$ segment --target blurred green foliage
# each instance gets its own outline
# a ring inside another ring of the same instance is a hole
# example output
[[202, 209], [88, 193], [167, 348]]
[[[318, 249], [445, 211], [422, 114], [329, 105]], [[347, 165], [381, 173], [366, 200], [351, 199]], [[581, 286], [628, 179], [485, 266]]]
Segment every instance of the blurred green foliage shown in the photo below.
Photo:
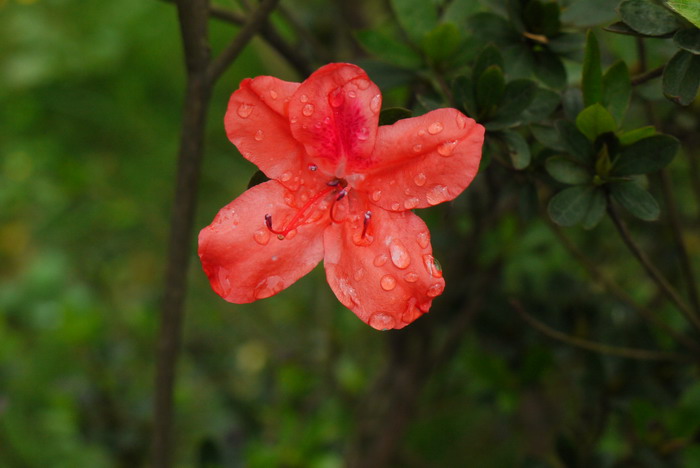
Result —
[[[252, 466], [337, 467], [362, 459], [362, 451], [397, 434], [390, 466], [700, 466], [700, 393], [697, 358], [606, 287], [607, 277], [672, 330], [691, 338], [693, 331], [624, 248], [605, 212], [607, 194], [639, 220], [663, 219], [657, 224], [628, 219], [640, 244], [680, 288], [684, 287], [657, 172], [668, 165], [691, 264], [697, 272], [700, 247], [697, 194], [700, 116], [695, 98], [699, 82], [696, 12], [680, 1], [616, 0], [509, 1], [419, 0], [308, 2], [289, 0], [271, 23], [313, 63], [347, 60], [360, 63], [383, 89], [386, 107], [409, 107], [415, 116], [434, 107], [455, 106], [480, 120], [488, 130], [484, 164], [472, 188], [450, 206], [424, 210], [438, 258], [443, 258], [448, 289], [431, 313], [403, 331], [382, 334], [369, 329], [335, 301], [320, 267], [278, 296], [242, 307], [225, 303], [212, 292], [197, 263], [193, 244], [185, 338], [176, 391], [177, 466], [224, 467]], [[146, 467], [152, 423], [153, 362], [184, 81], [178, 26], [172, 4], [156, 1], [0, 0], [0, 455], [0, 467]], [[219, 83], [212, 99], [197, 226], [206, 226], [218, 209], [243, 191], [255, 170], [227, 140], [221, 123], [228, 97], [243, 77], [269, 74], [290, 80], [304, 79], [267, 44], [256, 38]], [[521, 318], [508, 301], [515, 298], [532, 316], [579, 339], [682, 354], [694, 362], [635, 360], [590, 352], [549, 339]], [[648, 68], [667, 64], [662, 79], [632, 85], [629, 77], [641, 73], [637, 40], [646, 40]], [[462, 316], [472, 317], [468, 328], [442, 360], [430, 361]], [[220, 51], [236, 31], [231, 25], [211, 20], [213, 51]], [[562, 232], [599, 270], [591, 277], [560, 236]], [[588, 230], [554, 228], [545, 213], [548, 202], [551, 219], [563, 226], [581, 224]], [[606, 30], [585, 35], [587, 28], [616, 22]]]

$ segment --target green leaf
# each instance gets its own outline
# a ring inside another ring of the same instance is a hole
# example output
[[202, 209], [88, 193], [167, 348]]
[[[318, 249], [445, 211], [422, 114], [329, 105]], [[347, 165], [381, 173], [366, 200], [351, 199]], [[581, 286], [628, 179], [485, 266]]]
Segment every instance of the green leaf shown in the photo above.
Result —
[[604, 30], [618, 34], [628, 35], [638, 37], [647, 37], [644, 35], [639, 33], [633, 29], [623, 22], [619, 21], [605, 27]]
[[527, 31], [531, 33], [547, 36], [553, 36], [558, 33], [561, 25], [559, 16], [560, 14], [559, 5], [554, 1], [545, 2], [538, 0], [530, 0], [525, 7], [522, 15], [525, 25]]
[[662, 169], [670, 163], [676, 154], [679, 148], [679, 142], [672, 136], [661, 134], [642, 139], [624, 148], [618, 157], [614, 162], [612, 174], [618, 176], [625, 176], [650, 173]]
[[652, 136], [656, 134], [656, 129], [652, 126], [645, 126], [625, 132], [619, 135], [618, 134], [619, 143], [623, 146], [628, 146], [642, 139]]
[[452, 88], [452, 93], [456, 103], [469, 115], [474, 117], [477, 113], [477, 109], [474, 94], [474, 85], [472, 79], [467, 76], [459, 76], [453, 81]]
[[546, 160], [545, 166], [548, 173], [556, 180], [562, 183], [573, 185], [585, 184], [591, 181], [593, 175], [586, 168], [566, 158], [559, 156], [553, 156]]
[[407, 45], [386, 34], [370, 28], [370, 30], [355, 31], [355, 37], [363, 48], [371, 54], [385, 61], [401, 67], [413, 69], [422, 65], [422, 58], [412, 49]]
[[[686, 29], [681, 29], [677, 31], [673, 38], [674, 43], [680, 48], [681, 48], [696, 55], [700, 54], [700, 29], [696, 28], [688, 28]], [[700, 10], [700, 5], [697, 9]]]
[[634, 30], [640, 33], [651, 36], [663, 36], [672, 33], [680, 26], [676, 16], [672, 12], [660, 5], [650, 0], [623, 0], [619, 5], [618, 10], [623, 21]]
[[423, 49], [427, 56], [435, 62], [442, 62], [454, 56], [462, 41], [461, 34], [457, 26], [451, 23], [443, 23], [425, 35], [422, 43]]
[[487, 12], [483, 12], [475, 15], [470, 18], [468, 22], [468, 28], [474, 36], [480, 39], [484, 42], [492, 42], [499, 45], [503, 45], [518, 42], [521, 37], [516, 30], [512, 27], [511, 23], [504, 18], [496, 14]]
[[518, 79], [507, 83], [502, 100], [502, 104], [493, 120], [489, 124], [489, 129], [499, 129], [517, 125], [522, 121], [521, 115], [524, 111], [534, 100], [538, 87], [534, 81], [525, 79]]
[[573, 156], [576, 161], [585, 164], [589, 164], [592, 160], [594, 149], [592, 144], [570, 121], [561, 120], [556, 122], [556, 127], [559, 133], [561, 143], [568, 153]]
[[602, 102], [603, 94], [603, 80], [600, 59], [600, 51], [597, 40], [593, 32], [589, 30], [586, 36], [586, 42], [582, 73], [582, 87], [584, 102], [584, 106], [590, 106], [596, 103]]
[[503, 69], [504, 65], [503, 57], [497, 47], [492, 44], [488, 44], [479, 54], [475, 62], [472, 72], [472, 77], [474, 81], [478, 81], [487, 68], [495, 65], [502, 69]]
[[247, 187], [249, 189], [255, 186], [268, 181], [270, 180], [262, 171], [258, 170], [250, 177]]
[[533, 124], [530, 127], [531, 132], [536, 140], [545, 147], [554, 149], [560, 151], [567, 151], [561, 143], [559, 134], [556, 128], [549, 126]]
[[610, 113], [600, 104], [595, 104], [586, 108], [580, 112], [576, 119], [576, 125], [581, 132], [591, 141], [595, 141], [598, 136], [608, 132], [614, 132], [617, 126], [615, 120]]
[[617, 122], [622, 122], [624, 118], [630, 100], [632, 89], [631, 82], [628, 69], [624, 62], [618, 61], [609, 68], [603, 76], [603, 90], [602, 103], [610, 112]]
[[582, 221], [582, 226], [586, 229], [591, 229], [597, 225], [605, 214], [606, 202], [602, 189], [596, 189], [593, 194], [588, 210]]
[[698, 28], [700, 28], [700, 8], [698, 8], [697, 0], [666, 0], [666, 4], [680, 15], [693, 24]]
[[542, 49], [534, 52], [534, 70], [535, 76], [541, 80], [545, 84], [554, 88], [562, 88], [566, 83], [566, 71], [563, 64], [557, 55], [546, 49]]
[[482, 73], [477, 82], [476, 87], [476, 98], [477, 106], [479, 110], [478, 115], [482, 118], [486, 118], [494, 113], [501, 102], [505, 91], [505, 80], [502, 69], [497, 65], [491, 65]]
[[660, 213], [660, 209], [658, 203], [650, 193], [645, 190], [634, 181], [627, 181], [610, 184], [610, 191], [613, 198], [616, 201], [632, 215], [642, 220], [651, 221], [658, 219]]
[[421, 44], [423, 37], [437, 26], [438, 20], [437, 10], [433, 2], [424, 0], [391, 0], [391, 6], [396, 15], [398, 21], [404, 31], [415, 44]]
[[510, 158], [515, 169], [520, 170], [524, 169], [530, 164], [531, 156], [529, 145], [522, 135], [513, 131], [504, 131], [499, 133], [503, 136], [508, 148]]
[[381, 110], [379, 118], [379, 125], [391, 125], [402, 119], [409, 118], [412, 116], [412, 111], [408, 109], [399, 107], [394, 107]]
[[695, 99], [700, 83], [700, 56], [691, 53], [685, 50], [679, 50], [671, 59], [665, 68], [662, 81], [664, 94], [668, 98], [681, 105], [687, 106]]
[[614, 8], [619, 0], [574, 0], [567, 3], [561, 14], [561, 19], [564, 24], [582, 29], [609, 23], [615, 19], [616, 15]]
[[572, 226], [582, 221], [588, 212], [595, 198], [596, 187], [589, 185], [585, 186], [577, 186], [566, 188], [552, 197], [548, 205], [548, 212], [551, 219], [557, 224], [564, 226]]

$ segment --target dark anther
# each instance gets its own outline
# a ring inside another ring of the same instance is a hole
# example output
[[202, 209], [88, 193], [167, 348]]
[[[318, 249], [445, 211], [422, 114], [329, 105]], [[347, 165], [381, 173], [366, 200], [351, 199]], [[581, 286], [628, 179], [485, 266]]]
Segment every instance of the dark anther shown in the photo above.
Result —
[[327, 183], [328, 186], [336, 186], [340, 183], [340, 179], [335, 179], [328, 182]]
[[344, 187], [339, 193], [336, 199], [336, 201], [339, 201], [346, 196], [348, 192], [347, 191]]
[[270, 231], [274, 230], [272, 228], [272, 223], [271, 216], [270, 214], [266, 214], [265, 217], [265, 222], [267, 227]]
[[318, 166], [314, 164], [309, 164], [308, 167], [309, 170], [312, 171], [316, 171], [318, 168]]
[[364, 238], [367, 230], [367, 228], [371, 219], [371, 211], [367, 211], [364, 213], [363, 228], [363, 229], [361, 237]]

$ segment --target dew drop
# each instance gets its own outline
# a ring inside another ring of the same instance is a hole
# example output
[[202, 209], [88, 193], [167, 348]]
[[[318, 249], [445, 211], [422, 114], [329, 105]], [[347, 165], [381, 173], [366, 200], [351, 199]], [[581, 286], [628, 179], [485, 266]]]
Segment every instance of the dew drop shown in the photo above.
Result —
[[284, 289], [284, 281], [281, 277], [277, 276], [270, 276], [262, 281], [256, 286], [254, 290], [254, 294], [256, 299], [262, 299], [270, 297], [278, 293]]
[[296, 124], [298, 121], [299, 120], [295, 117], [293, 117], [290, 119], [290, 123], [292, 124]]
[[343, 296], [344, 296], [342, 301], [346, 306], [351, 307], [355, 304], [359, 304], [359, 296], [356, 290], [353, 286], [349, 284], [348, 280], [344, 278], [339, 279], [338, 286]]
[[461, 129], [463, 129], [466, 127], [467, 121], [466, 117], [460, 113], [461, 114], [457, 114], [456, 119], [457, 126]]
[[370, 82], [367, 80], [362, 78], [354, 81], [354, 84], [359, 88], [357, 89], [363, 90], [367, 89], [370, 85]]
[[305, 116], [309, 117], [310, 116], [314, 113], [314, 106], [311, 104], [305, 104], [302, 110], [302, 114]]
[[270, 231], [266, 229], [260, 229], [255, 232], [253, 237], [256, 242], [261, 245], [267, 245], [270, 239]]
[[313, 164], [309, 164], [308, 167], [309, 170], [312, 171], [317, 171], [318, 167], [317, 165]]
[[437, 151], [441, 156], [448, 157], [452, 155], [456, 146], [458, 142], [455, 140], [451, 140], [453, 141], [449, 141], [445, 142], [438, 146]]
[[422, 145], [420, 144], [415, 144], [412, 148], [414, 152], [419, 153], [422, 149]]
[[426, 291], [426, 295], [430, 297], [435, 297], [439, 295], [443, 292], [444, 288], [444, 283], [440, 282], [441, 283], [436, 283], [429, 287], [430, 288]]
[[376, 202], [380, 200], [382, 194], [381, 190], [375, 190], [371, 195], [371, 199]]
[[381, 96], [382, 95], [378, 94], [371, 99], [370, 104], [370, 110], [375, 114], [379, 112], [381, 107]]
[[365, 270], [362, 268], [358, 268], [355, 272], [353, 276], [353, 277], [355, 281], [360, 281], [364, 278], [365, 274]]
[[250, 104], [246, 104], [244, 103], [238, 106], [237, 113], [240, 117], [244, 119], [250, 116], [253, 110], [254, 106]]
[[300, 100], [303, 104], [304, 103], [308, 102], [309, 99], [307, 95], [303, 94], [300, 96]]
[[404, 207], [406, 210], [410, 210], [414, 208], [419, 204], [420, 200], [420, 199], [413, 197], [409, 198], [404, 201]]
[[442, 123], [436, 121], [431, 124], [428, 128], [428, 133], [432, 134], [430, 135], [435, 135], [441, 132], [444, 128]]
[[385, 254], [379, 254], [373, 261], [373, 265], [377, 267], [381, 267], [386, 264], [388, 260], [388, 256]]
[[292, 174], [289, 172], [285, 172], [281, 174], [279, 180], [283, 182], [287, 182], [292, 179]]
[[223, 268], [219, 268], [217, 275], [218, 282], [221, 288], [221, 294], [224, 298], [229, 294], [231, 290], [230, 277], [228, 269]]
[[407, 282], [411, 283], [415, 283], [418, 279], [419, 277], [417, 273], [413, 272], [409, 272], [404, 275], [404, 280]]
[[380, 285], [382, 289], [386, 291], [390, 291], [394, 289], [396, 286], [396, 280], [394, 276], [390, 275], [384, 275], [380, 280]]
[[425, 184], [427, 180], [427, 176], [423, 173], [418, 173], [420, 174], [415, 175], [413, 180], [415, 184], [415, 185], [420, 187], [424, 185], [426, 185]]
[[338, 107], [342, 106], [342, 105], [344, 101], [344, 97], [342, 88], [338, 87], [332, 92], [329, 98], [330, 105], [337, 108]]
[[442, 268], [439, 262], [430, 254], [427, 254], [423, 256], [424, 265], [426, 269], [433, 277], [438, 278], [442, 278]]
[[442, 185], [435, 185], [426, 195], [426, 199], [430, 205], [436, 205], [445, 201], [449, 198], [449, 194], [446, 186]]
[[362, 127], [357, 131], [356, 135], [357, 139], [361, 141], [365, 141], [368, 139], [369, 135], [369, 131], [367, 127]]
[[289, 240], [293, 239], [297, 234], [299, 232], [295, 229], [291, 229], [285, 236], [285, 238]]
[[408, 302], [406, 308], [402, 314], [401, 319], [404, 323], [410, 323], [419, 317], [422, 313], [416, 305], [417, 301], [416, 297], [411, 297]]
[[261, 130], [257, 130], [254, 137], [256, 141], [262, 141], [264, 138], [264, 132]]
[[369, 319], [368, 324], [374, 328], [378, 330], [387, 330], [393, 328], [395, 324], [394, 318], [387, 314], [382, 312], [379, 312], [372, 315]]
[[411, 259], [409, 254], [405, 247], [398, 241], [395, 241], [390, 244], [389, 248], [391, 260], [396, 267], [400, 269], [405, 269], [411, 264]]
[[423, 129], [422, 129], [418, 131], [418, 136], [422, 136], [426, 135], [426, 131]]
[[395, 202], [391, 204], [391, 210], [396, 211], [398, 211], [400, 208], [400, 204], [397, 202]]
[[430, 240], [430, 238], [428, 232], [421, 232], [416, 235], [416, 240], [419, 246], [424, 249], [428, 247]]
[[274, 100], [276, 100], [278, 97], [278, 93], [274, 90], [270, 90], [269, 93], [270, 97]]
[[293, 193], [289, 192], [285, 192], [283, 198], [286, 204], [291, 207], [294, 207], [295, 197]]
[[357, 93], [353, 90], [349, 90], [347, 94], [349, 98], [353, 99], [357, 97]]

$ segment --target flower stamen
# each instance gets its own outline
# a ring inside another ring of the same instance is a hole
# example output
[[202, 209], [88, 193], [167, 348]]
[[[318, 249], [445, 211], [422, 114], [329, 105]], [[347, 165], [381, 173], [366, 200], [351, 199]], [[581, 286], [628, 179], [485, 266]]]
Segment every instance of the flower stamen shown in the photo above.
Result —
[[367, 231], [368, 226], [371, 219], [372, 214], [371, 211], [367, 211], [364, 213], [363, 228], [361, 238], [365, 238]]

